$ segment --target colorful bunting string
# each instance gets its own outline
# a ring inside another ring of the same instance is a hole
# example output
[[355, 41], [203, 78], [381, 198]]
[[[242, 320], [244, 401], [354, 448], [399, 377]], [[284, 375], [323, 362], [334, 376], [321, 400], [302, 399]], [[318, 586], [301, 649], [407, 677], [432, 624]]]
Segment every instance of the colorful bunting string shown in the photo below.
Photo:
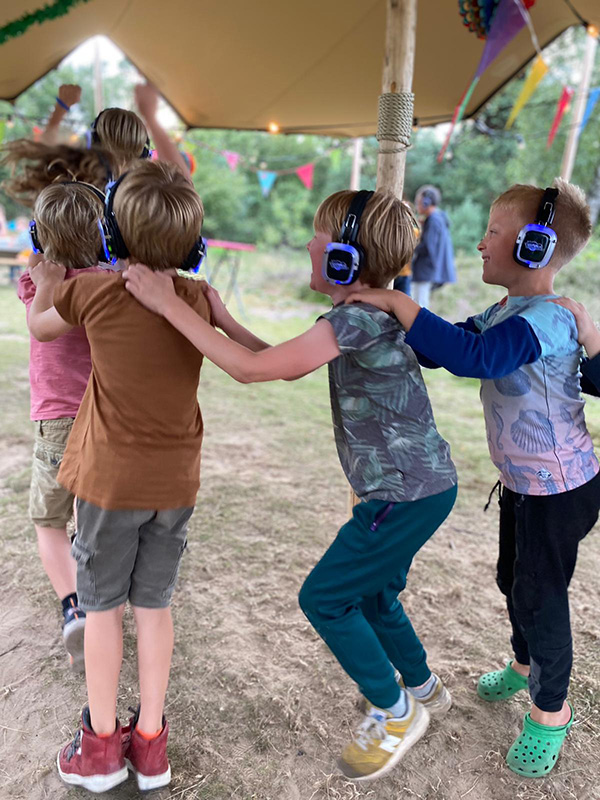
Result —
[[[442, 161], [456, 126], [461, 120], [465, 110], [481, 75], [520, 31], [525, 25], [529, 25], [531, 30], [533, 30], [528, 12], [522, 0], [500, 0], [491, 18], [491, 23], [482, 55], [473, 80], [455, 109], [449, 131], [437, 158], [438, 163]], [[534, 45], [539, 53], [539, 46], [535, 38]]]

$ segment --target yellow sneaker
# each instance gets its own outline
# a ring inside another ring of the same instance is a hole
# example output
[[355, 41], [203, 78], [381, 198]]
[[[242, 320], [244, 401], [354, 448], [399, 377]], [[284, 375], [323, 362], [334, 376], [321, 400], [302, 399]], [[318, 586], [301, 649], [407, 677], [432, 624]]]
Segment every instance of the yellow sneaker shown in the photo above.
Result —
[[[426, 707], [431, 716], [441, 716], [447, 712], [452, 706], [452, 697], [440, 678], [434, 673], [432, 673], [435, 679], [434, 687], [428, 696], [424, 698], [415, 698], [417, 702]], [[367, 714], [373, 706], [363, 697], [359, 705], [360, 710]], [[396, 681], [401, 688], [406, 689], [405, 684], [399, 672], [396, 670], [395, 675]]]
[[393, 718], [387, 711], [371, 706], [369, 712], [357, 730], [354, 739], [343, 751], [338, 763], [340, 769], [345, 776], [357, 781], [367, 781], [381, 777], [391, 770], [412, 746], [424, 735], [429, 723], [429, 714], [426, 708], [416, 700], [407, 692], [408, 714], [402, 719]]

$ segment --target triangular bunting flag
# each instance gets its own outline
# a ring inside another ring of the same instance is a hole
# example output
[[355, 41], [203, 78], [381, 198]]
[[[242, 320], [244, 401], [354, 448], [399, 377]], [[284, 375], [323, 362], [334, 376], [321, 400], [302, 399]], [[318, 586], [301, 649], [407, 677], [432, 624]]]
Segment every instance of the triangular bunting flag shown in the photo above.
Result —
[[526, 80], [506, 122], [505, 129], [510, 129], [517, 116], [532, 95], [538, 85], [548, 70], [548, 68], [541, 56], [538, 56], [534, 62], [532, 67]]
[[223, 150], [222, 154], [225, 158], [231, 170], [235, 171], [237, 167], [240, 160], [240, 154], [236, 152], [227, 150]]
[[313, 186], [314, 167], [314, 163], [308, 163], [308, 164], [298, 167], [295, 171], [297, 175], [305, 187], [310, 190]]
[[560, 97], [555, 115], [548, 137], [546, 146], [548, 150], [553, 142], [563, 116], [568, 107], [574, 92], [572, 88], [568, 87], [564, 87]]
[[264, 197], [268, 196], [272, 188], [274, 183], [277, 176], [277, 172], [263, 170], [259, 170], [257, 174], [260, 184], [262, 193]]
[[585, 127], [592, 113], [597, 102], [600, 97], [600, 87], [590, 90], [583, 118], [581, 123], [580, 132], [581, 133]]

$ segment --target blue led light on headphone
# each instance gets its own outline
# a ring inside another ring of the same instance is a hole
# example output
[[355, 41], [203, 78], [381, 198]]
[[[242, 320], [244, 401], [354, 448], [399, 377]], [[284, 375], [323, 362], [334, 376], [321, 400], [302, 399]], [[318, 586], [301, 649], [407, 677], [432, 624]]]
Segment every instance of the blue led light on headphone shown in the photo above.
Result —
[[105, 228], [101, 219], [98, 219], [97, 222], [101, 238], [102, 246], [104, 254], [104, 262], [112, 265], [116, 264], [117, 260], [118, 260], [116, 256], [111, 254], [108, 247]]
[[32, 248], [34, 254], [42, 254], [43, 252], [37, 236], [37, 229], [35, 220], [31, 220], [29, 224], [29, 228], [28, 230]]

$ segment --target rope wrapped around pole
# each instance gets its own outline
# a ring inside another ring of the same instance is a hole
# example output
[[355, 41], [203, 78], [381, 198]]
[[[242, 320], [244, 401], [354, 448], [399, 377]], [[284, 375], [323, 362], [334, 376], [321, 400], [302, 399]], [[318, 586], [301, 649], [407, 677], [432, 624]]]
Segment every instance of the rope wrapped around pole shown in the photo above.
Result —
[[376, 136], [378, 141], [397, 142], [397, 147], [380, 148], [379, 153], [384, 154], [391, 154], [404, 152], [410, 147], [413, 122], [414, 96], [413, 92], [390, 92], [379, 95], [378, 126]]

